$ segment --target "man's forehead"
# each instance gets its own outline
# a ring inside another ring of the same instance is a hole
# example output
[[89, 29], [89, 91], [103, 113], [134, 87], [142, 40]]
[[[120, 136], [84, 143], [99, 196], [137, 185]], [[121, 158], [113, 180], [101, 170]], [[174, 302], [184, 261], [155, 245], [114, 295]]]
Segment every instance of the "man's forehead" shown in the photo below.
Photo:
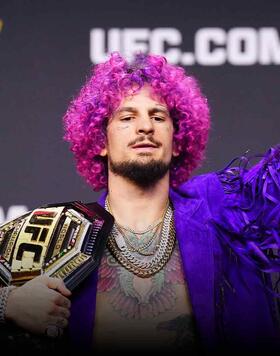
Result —
[[135, 94], [124, 96], [119, 105], [119, 106], [115, 112], [130, 111], [136, 111], [138, 106], [140, 106], [144, 105], [151, 108], [157, 108], [159, 109], [168, 111], [168, 109], [166, 103], [157, 95], [152, 92], [150, 88], [144, 87], [141, 90]]
[[[120, 106], [115, 112], [116, 114], [124, 112], [137, 112], [138, 110], [137, 106]], [[150, 111], [159, 111], [168, 113], [168, 110], [166, 106], [159, 104], [154, 104], [152, 105], [147, 107], [147, 110]]]

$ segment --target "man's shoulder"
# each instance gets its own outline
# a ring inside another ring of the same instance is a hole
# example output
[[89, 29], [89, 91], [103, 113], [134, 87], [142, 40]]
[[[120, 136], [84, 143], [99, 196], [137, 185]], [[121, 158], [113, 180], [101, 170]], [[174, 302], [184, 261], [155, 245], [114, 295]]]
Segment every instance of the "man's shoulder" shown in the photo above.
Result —
[[175, 189], [172, 189], [171, 194], [171, 198], [175, 208], [179, 208], [185, 211], [189, 211], [189, 214], [192, 214], [192, 211], [196, 211], [205, 216], [209, 216], [216, 215], [221, 208], [221, 204], [224, 198], [224, 191], [222, 186], [216, 173], [215, 172], [211, 172], [192, 177], [187, 181]]
[[176, 193], [183, 196], [194, 197], [198, 197], [198, 196], [202, 197], [208, 195], [208, 196], [214, 194], [218, 192], [221, 193], [221, 185], [216, 173], [217, 172], [211, 172], [203, 174], [197, 175], [192, 177], [175, 189]]
[[182, 187], [189, 186], [196, 187], [196, 186], [200, 187], [201, 185], [205, 185], [209, 184], [209, 182], [213, 180], [214, 176], [216, 176], [216, 173], [214, 172], [209, 172], [207, 173], [201, 174], [193, 176], [186, 181], [181, 185]]

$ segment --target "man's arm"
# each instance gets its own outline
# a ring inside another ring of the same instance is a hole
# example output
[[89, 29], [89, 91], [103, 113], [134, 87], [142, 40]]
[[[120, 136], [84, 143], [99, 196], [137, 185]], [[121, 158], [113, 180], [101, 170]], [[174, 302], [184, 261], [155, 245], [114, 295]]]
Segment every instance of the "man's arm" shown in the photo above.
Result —
[[216, 173], [225, 193], [219, 216], [214, 221], [222, 243], [230, 247], [235, 254], [263, 272], [280, 272], [280, 257], [279, 253], [280, 249], [280, 145], [270, 148], [259, 162], [250, 168], [248, 168], [251, 161], [254, 157], [242, 157], [238, 159], [239, 167], [228, 167]]

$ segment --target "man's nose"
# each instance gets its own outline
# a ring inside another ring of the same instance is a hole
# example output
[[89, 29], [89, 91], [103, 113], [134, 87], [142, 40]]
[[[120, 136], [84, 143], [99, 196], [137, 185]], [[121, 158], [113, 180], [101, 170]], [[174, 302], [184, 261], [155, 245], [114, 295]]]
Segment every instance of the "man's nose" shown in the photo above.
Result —
[[154, 132], [154, 127], [152, 119], [149, 117], [143, 117], [138, 120], [137, 127], [137, 133], [142, 134], [149, 134]]

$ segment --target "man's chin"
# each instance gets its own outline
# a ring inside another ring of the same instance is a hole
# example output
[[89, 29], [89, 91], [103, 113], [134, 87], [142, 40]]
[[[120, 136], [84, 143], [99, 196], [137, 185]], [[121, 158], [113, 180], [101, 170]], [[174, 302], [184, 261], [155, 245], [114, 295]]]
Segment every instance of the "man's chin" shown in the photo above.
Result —
[[139, 186], [139, 187], [146, 188], [150, 187], [154, 185], [161, 179], [166, 175], [170, 167], [170, 163], [163, 162], [162, 160], [156, 160], [149, 156], [145, 155], [141, 155], [139, 159], [128, 161], [119, 162], [115, 162], [109, 161], [109, 168], [112, 173], [116, 174], [125, 178]]
[[158, 162], [162, 160], [155, 158], [155, 155], [151, 152], [139, 152], [138, 154], [137, 152], [136, 158], [131, 161], [136, 161], [140, 159], [146, 159], [144, 158], [148, 159], [153, 160], [157, 162]]

